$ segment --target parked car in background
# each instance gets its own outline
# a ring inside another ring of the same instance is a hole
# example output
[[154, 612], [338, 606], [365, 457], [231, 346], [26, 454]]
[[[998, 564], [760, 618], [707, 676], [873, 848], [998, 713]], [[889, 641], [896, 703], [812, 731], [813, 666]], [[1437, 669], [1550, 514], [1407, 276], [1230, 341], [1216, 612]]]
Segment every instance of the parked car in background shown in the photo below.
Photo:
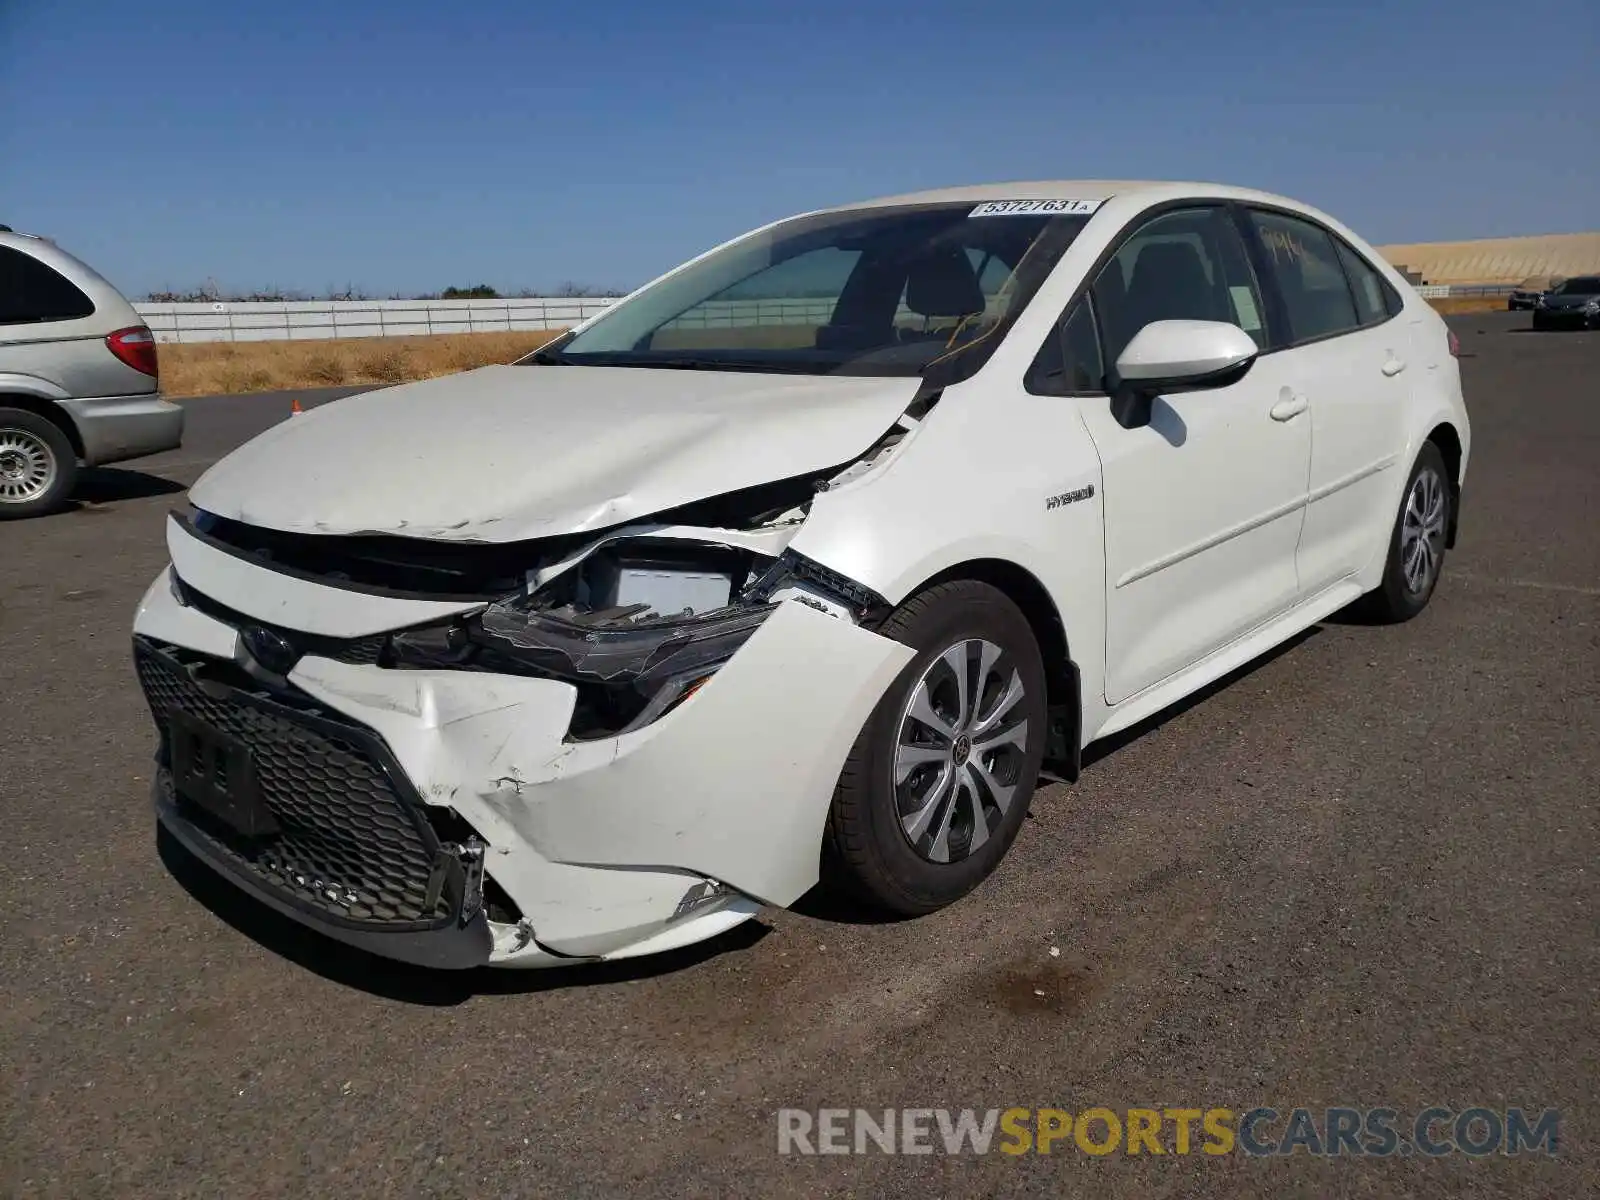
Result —
[[71, 495], [80, 466], [100, 466], [180, 446], [185, 417], [182, 408], [160, 398], [157, 349], [153, 334], [124, 297], [97, 272], [47, 239], [21, 234], [0, 225], [0, 520], [33, 516], [59, 508]]
[[1589, 275], [1570, 278], [1557, 285], [1541, 296], [1533, 315], [1533, 328], [1539, 330], [1600, 328], [1600, 276]]
[[1539, 299], [1550, 287], [1560, 280], [1549, 276], [1533, 276], [1523, 281], [1509, 294], [1507, 307], [1509, 311], [1528, 310], [1535, 308]]
[[386, 956], [439, 967], [545, 967], [654, 953], [707, 938], [826, 881], [868, 907], [919, 915], [958, 901], [996, 868], [1021, 830], [1041, 767], [1073, 780], [1083, 747], [1159, 712], [1354, 601], [1393, 623], [1423, 612], [1453, 541], [1471, 441], [1454, 336], [1430, 305], [1357, 234], [1307, 205], [1256, 191], [1204, 184], [1061, 182], [953, 188], [804, 214], [740, 236], [676, 269], [524, 360], [345, 399], [275, 427], [210, 467], [166, 529], [170, 564], [147, 590], [134, 620], [134, 659], [160, 741], [151, 801], [164, 831], [246, 893], [326, 935]]

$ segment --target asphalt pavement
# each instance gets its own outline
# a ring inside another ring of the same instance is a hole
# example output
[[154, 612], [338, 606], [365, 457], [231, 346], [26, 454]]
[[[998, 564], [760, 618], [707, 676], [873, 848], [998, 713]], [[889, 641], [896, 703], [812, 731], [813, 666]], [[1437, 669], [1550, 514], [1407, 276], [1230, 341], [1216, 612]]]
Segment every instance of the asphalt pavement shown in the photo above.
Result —
[[[920, 1197], [961, 1195], [1567, 1197], [1600, 1194], [1600, 925], [1597, 921], [1600, 775], [1600, 334], [1528, 334], [1526, 314], [1457, 318], [1474, 438], [1460, 537], [1429, 610], [1407, 626], [1377, 629], [1334, 619], [1172, 714], [1092, 752], [1080, 783], [1045, 788], [1003, 869], [962, 904], [918, 921], [878, 924], [815, 895], [705, 946], [654, 960], [570, 971], [431, 976], [337, 948], [247, 903], [177, 854], [159, 854], [147, 797], [155, 736], [130, 666], [132, 607], [163, 564], [162, 518], [212, 458], [288, 413], [286, 396], [197, 399], [183, 450], [90, 476], [73, 512], [0, 527], [0, 809], [7, 833], [0, 905], [0, 1192], [20, 1196], [574, 1196], [591, 1194]], [[1088, 1154], [1063, 1141], [1051, 1155], [778, 1155], [779, 1108], [1255, 1108], [1390, 1107], [1408, 1115], [1432, 1105], [1562, 1111], [1557, 1155], [1360, 1158]]]

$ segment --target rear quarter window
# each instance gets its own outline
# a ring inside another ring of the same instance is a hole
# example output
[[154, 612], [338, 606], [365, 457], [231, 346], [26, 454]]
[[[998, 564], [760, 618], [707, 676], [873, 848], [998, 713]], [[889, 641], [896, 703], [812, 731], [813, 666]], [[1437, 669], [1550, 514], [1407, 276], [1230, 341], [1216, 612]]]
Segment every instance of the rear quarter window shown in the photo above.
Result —
[[10, 247], [0, 246], [0, 324], [28, 324], [79, 319], [93, 315], [95, 306], [85, 293], [53, 268], [28, 254]]
[[1352, 247], [1341, 239], [1335, 238], [1335, 247], [1340, 261], [1346, 272], [1356, 305], [1358, 318], [1363, 326], [1378, 324], [1399, 313], [1401, 306], [1401, 298], [1379, 272]]

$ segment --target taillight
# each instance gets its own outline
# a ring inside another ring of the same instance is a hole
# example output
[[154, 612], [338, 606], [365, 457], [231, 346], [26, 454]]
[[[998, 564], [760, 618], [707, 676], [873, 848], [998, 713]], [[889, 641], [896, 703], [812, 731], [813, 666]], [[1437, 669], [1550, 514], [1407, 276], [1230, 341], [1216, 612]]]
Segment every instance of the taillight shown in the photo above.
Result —
[[147, 326], [137, 326], [119, 330], [106, 337], [107, 348], [123, 363], [140, 372], [157, 378], [159, 374], [156, 342], [152, 333]]
[[1447, 339], [1449, 352], [1452, 357], [1459, 358], [1461, 353], [1460, 340], [1454, 329], [1447, 331]]

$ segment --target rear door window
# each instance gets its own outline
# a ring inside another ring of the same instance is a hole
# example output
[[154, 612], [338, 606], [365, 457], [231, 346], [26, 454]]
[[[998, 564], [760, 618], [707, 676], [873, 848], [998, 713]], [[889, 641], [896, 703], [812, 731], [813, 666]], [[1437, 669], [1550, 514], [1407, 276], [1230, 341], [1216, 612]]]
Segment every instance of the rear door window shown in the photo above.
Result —
[[0, 246], [0, 324], [27, 324], [78, 319], [94, 314], [94, 305], [84, 292], [54, 269], [32, 256], [10, 247]]
[[1247, 215], [1281, 295], [1289, 327], [1289, 344], [1297, 344], [1354, 330], [1361, 325], [1351, 290], [1330, 235], [1315, 224], [1280, 213], [1251, 209]]

